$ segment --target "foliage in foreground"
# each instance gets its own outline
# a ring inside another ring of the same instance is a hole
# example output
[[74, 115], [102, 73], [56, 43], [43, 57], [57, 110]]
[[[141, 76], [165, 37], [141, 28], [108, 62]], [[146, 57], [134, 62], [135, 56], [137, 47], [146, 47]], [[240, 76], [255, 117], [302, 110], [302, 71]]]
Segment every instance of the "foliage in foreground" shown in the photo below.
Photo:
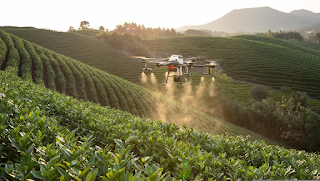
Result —
[[304, 92], [294, 91], [284, 86], [278, 96], [267, 97], [269, 93], [262, 87], [258, 86], [251, 89], [251, 96], [256, 100], [247, 101], [235, 100], [229, 91], [232, 92], [233, 80], [229, 77], [214, 69], [215, 77], [215, 85], [220, 94], [222, 109], [222, 115], [218, 115], [224, 119], [224, 120], [248, 129], [256, 132], [269, 138], [289, 145], [292, 147], [309, 151], [320, 151], [320, 136], [319, 132], [320, 122], [320, 116], [309, 108], [308, 107], [308, 95]]
[[216, 179], [221, 180], [236, 180], [240, 178], [248, 180], [257, 179], [320, 179], [320, 159], [319, 155], [302, 151], [284, 149], [280, 147], [267, 145], [261, 141], [250, 142], [246, 137], [232, 137], [227, 135], [215, 136], [194, 131], [191, 127], [180, 130], [177, 126], [135, 117], [127, 113], [87, 102], [83, 102], [22, 80], [8, 70], [0, 73], [0, 151], [1, 157], [0, 178], [23, 180], [28, 179], [51, 180], [96, 180], [173, 180], [177, 179], [186, 180]]

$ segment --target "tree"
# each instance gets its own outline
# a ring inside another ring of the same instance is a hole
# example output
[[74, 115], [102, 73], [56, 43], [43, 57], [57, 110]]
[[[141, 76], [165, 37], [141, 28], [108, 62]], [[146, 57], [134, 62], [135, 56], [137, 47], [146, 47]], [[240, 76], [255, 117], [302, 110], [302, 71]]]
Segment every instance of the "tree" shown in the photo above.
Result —
[[104, 31], [105, 29], [102, 25], [101, 27], [100, 25], [99, 30]]
[[87, 21], [81, 21], [80, 24], [79, 30], [85, 30], [89, 29], [90, 25], [91, 24]]
[[253, 87], [250, 92], [251, 93], [251, 97], [257, 101], [261, 101], [261, 100], [265, 99], [270, 96], [268, 92], [264, 87], [260, 86], [255, 86], [257, 87]]
[[76, 29], [72, 26], [70, 26], [68, 31], [71, 32], [76, 31]]
[[320, 33], [317, 33], [316, 36], [316, 41], [320, 42]]

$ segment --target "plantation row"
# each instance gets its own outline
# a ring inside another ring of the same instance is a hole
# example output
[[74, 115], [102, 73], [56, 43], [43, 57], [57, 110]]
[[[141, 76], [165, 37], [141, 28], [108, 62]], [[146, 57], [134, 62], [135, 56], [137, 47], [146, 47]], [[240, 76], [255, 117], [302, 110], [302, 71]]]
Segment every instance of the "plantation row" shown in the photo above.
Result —
[[[320, 49], [316, 50], [314, 49], [308, 48], [304, 46], [299, 45], [298, 41], [296, 42], [290, 42], [266, 36], [256, 35], [242, 35], [238, 36], [234, 36], [237, 38], [242, 38], [244, 39], [257, 41], [274, 44], [282, 46], [295, 50], [301, 51], [305, 53], [317, 56], [320, 56]], [[302, 41], [301, 44], [303, 44]]]
[[3, 69], [11, 66], [17, 68], [21, 67], [17, 73], [25, 80], [33, 81], [37, 84], [43, 84], [49, 88], [74, 97], [99, 103], [102, 105], [107, 105], [118, 109], [122, 109], [126, 111], [131, 112], [136, 115], [144, 115], [149, 116], [145, 109], [150, 109], [150, 106], [147, 101], [142, 101], [141, 95], [149, 97], [147, 92], [143, 93], [139, 88], [132, 86], [134, 84], [127, 85], [127, 82], [117, 80], [118, 78], [98, 70], [94, 70], [90, 67], [80, 63], [72, 59], [50, 51], [34, 44], [32, 44], [13, 35], [10, 35], [2, 31], [1, 34], [1, 39], [3, 39], [4, 45], [8, 44], [7, 51], [2, 52], [3, 57], [5, 57], [8, 51], [8, 59], [1, 62]]
[[120, 51], [113, 48], [107, 44], [95, 38], [91, 37], [80, 35], [76, 33], [67, 33], [31, 28], [2, 27], [1, 27], [0, 28], [9, 33], [11, 33], [17, 36], [25, 39], [36, 44], [56, 52], [72, 58], [82, 62], [93, 67], [100, 69], [109, 73], [133, 82], [137, 82], [140, 73], [143, 66], [138, 60], [129, 58], [127, 55]]
[[250, 141], [244, 137], [232, 137], [227, 135], [215, 136], [195, 131], [191, 128], [181, 129], [174, 125], [151, 121], [143, 118], [138, 118], [121, 111], [99, 106], [93, 103], [83, 102], [22, 80], [16, 77], [16, 72], [11, 72], [11, 67], [5, 71], [0, 71], [0, 129], [0, 150], [1, 158], [0, 179], [13, 180], [97, 180], [212, 180], [234, 180], [241, 179], [245, 180], [262, 179], [320, 179], [320, 157], [316, 154], [268, 145], [261, 141]]
[[[185, 124], [190, 125], [195, 125], [195, 129], [217, 134], [228, 132], [233, 135], [238, 135], [243, 133], [252, 134], [255, 139], [260, 136], [252, 132], [248, 133], [246, 130], [234, 125], [228, 123], [202, 113], [165, 96], [154, 93], [135, 84], [117, 77], [95, 68], [89, 66], [70, 58], [54, 52], [2, 31], [0, 31], [0, 46], [2, 47], [0, 56], [4, 57], [0, 63], [3, 71], [13, 66], [16, 70], [16, 74], [26, 80], [35, 82], [48, 88], [85, 101], [92, 101], [101, 105], [129, 112], [135, 115], [155, 119], [160, 119], [167, 122], [174, 123], [181, 126]], [[215, 126], [222, 124], [225, 126], [214, 129]]]
[[317, 51], [293, 45], [291, 46], [284, 46], [286, 43], [281, 44], [276, 42], [275, 43], [251, 40], [247, 40], [242, 38], [186, 37], [174, 37], [172, 38], [149, 40], [144, 41], [151, 51], [155, 52], [160, 51], [170, 53], [181, 54], [185, 56], [197, 56], [201, 55], [205, 58], [209, 59], [220, 58], [225, 59], [222, 63], [225, 72], [229, 75], [236, 79], [241, 79], [246, 81], [268, 85], [277, 88], [281, 85], [289, 87], [295, 90], [306, 90], [308, 94], [319, 99], [320, 93], [320, 74], [318, 73], [320, 70], [320, 58], [317, 54]]

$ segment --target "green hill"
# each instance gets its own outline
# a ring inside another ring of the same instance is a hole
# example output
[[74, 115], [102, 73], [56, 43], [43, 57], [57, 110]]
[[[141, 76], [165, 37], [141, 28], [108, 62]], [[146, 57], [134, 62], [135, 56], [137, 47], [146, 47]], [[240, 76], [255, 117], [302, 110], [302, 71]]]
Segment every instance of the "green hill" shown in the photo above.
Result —
[[320, 51], [320, 43], [318, 42], [313, 42], [301, 41], [303, 42], [297, 41], [291, 41], [292, 43], [302, 46], [318, 51]]
[[[274, 43], [268, 43], [261, 41], [249, 40], [241, 38], [227, 38], [205, 37], [174, 37], [170, 38], [167, 38], [151, 40], [145, 40], [144, 42], [152, 52], [165, 52], [173, 54], [181, 54], [185, 56], [197, 56], [202, 55], [203, 58], [213, 59], [214, 58], [220, 58], [225, 59], [222, 63], [224, 72], [235, 79], [255, 83], [267, 85], [277, 89], [282, 86], [286, 86], [298, 91], [306, 91], [311, 97], [319, 98], [320, 92], [320, 74], [318, 73], [320, 69], [320, 57], [315, 55], [318, 53], [316, 51], [299, 46], [292, 45], [289, 47], [285, 45], [286, 43], [279, 44], [277, 39], [273, 39]], [[315, 54], [310, 54], [312, 52]]]
[[216, 118], [210, 116], [167, 97], [153, 92], [126, 80], [122, 79], [98, 69], [91, 67], [78, 61], [29, 42], [16, 36], [0, 30], [0, 60], [1, 70], [5, 70], [11, 67], [15, 68], [15, 74], [19, 76], [24, 80], [30, 81], [48, 88], [85, 101], [90, 101], [113, 108], [120, 109], [138, 116], [144, 116], [155, 120], [159, 119], [165, 122], [173, 123], [180, 126], [187, 125], [193, 125], [195, 129], [210, 133], [219, 134], [227, 132], [232, 135], [252, 135], [254, 139], [263, 139], [273, 144], [278, 144], [259, 135], [247, 130]]
[[0, 27], [2, 29], [17, 36], [25, 39], [36, 44], [56, 52], [77, 60], [93, 67], [100, 69], [109, 73], [133, 82], [137, 82], [143, 66], [139, 61], [140, 60], [132, 59], [124, 53], [93, 37], [84, 36], [77, 33], [61, 32], [52, 31], [48, 30], [24, 27], [19, 28], [17, 27]]
[[307, 54], [315, 55], [316, 56], [320, 56], [320, 49], [316, 50], [305, 46], [301, 46], [303, 45], [302, 41], [300, 44], [302, 45], [299, 45], [298, 41], [288, 41], [270, 37], [266, 36], [258, 35], [241, 35], [239, 36], [235, 36], [235, 38], [242, 38], [244, 39], [258, 41], [266, 43], [274, 44], [282, 46], [295, 50], [303, 52]]
[[8, 69], [0, 72], [0, 152], [1, 156], [0, 179], [7, 180], [143, 180], [203, 180], [270, 179], [320, 179], [320, 158], [318, 154], [301, 151], [284, 149], [278, 146], [271, 146], [261, 141], [250, 141], [244, 137], [233, 137], [226, 135], [215, 136], [195, 131], [191, 128], [180, 129], [176, 126], [133, 116], [125, 112], [100, 106], [94, 103], [84, 102], [20, 79], [16, 75], [16, 70]]

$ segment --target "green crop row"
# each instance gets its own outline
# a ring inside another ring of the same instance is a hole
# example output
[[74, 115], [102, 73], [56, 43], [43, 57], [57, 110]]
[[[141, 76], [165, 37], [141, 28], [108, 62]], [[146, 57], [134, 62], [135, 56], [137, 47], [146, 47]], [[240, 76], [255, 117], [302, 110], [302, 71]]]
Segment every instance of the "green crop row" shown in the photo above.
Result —
[[64, 76], [59, 65], [59, 64], [56, 59], [55, 60], [52, 54], [53, 53], [48, 50], [44, 50], [44, 52], [49, 60], [50, 63], [54, 71], [56, 76], [55, 83], [56, 90], [58, 90], [60, 92], [65, 94], [66, 92], [66, 81]]
[[65, 33], [46, 30], [37, 29], [33, 28], [3, 28], [6, 32], [14, 34], [29, 41], [41, 46], [77, 60], [89, 65], [120, 77], [133, 82], [136, 82], [140, 72], [143, 66], [140, 62], [130, 58], [122, 52], [113, 48], [109, 45], [95, 38], [81, 35], [74, 33]]
[[38, 45], [33, 44], [34, 48], [39, 56], [40, 60], [42, 60], [43, 64], [43, 71], [44, 75], [43, 76], [43, 80], [45, 84], [46, 87], [52, 90], [56, 90], [55, 82], [55, 78], [56, 76], [54, 71], [48, 58], [45, 54], [41, 47], [37, 46]]
[[26, 41], [23, 41], [25, 47], [29, 54], [32, 61], [32, 73], [33, 81], [37, 84], [43, 84], [43, 64], [35, 50], [33, 46], [30, 42]]
[[25, 46], [21, 39], [16, 36], [12, 36], [12, 38], [14, 42], [14, 44], [19, 53], [20, 58], [19, 63], [22, 64], [18, 66], [21, 67], [19, 71], [19, 75], [25, 80], [33, 81], [32, 72], [32, 61], [28, 52], [25, 48]]
[[5, 43], [4, 42], [0, 36], [0, 69], [3, 65], [4, 64], [5, 64], [6, 55], [7, 51], [7, 47]]

